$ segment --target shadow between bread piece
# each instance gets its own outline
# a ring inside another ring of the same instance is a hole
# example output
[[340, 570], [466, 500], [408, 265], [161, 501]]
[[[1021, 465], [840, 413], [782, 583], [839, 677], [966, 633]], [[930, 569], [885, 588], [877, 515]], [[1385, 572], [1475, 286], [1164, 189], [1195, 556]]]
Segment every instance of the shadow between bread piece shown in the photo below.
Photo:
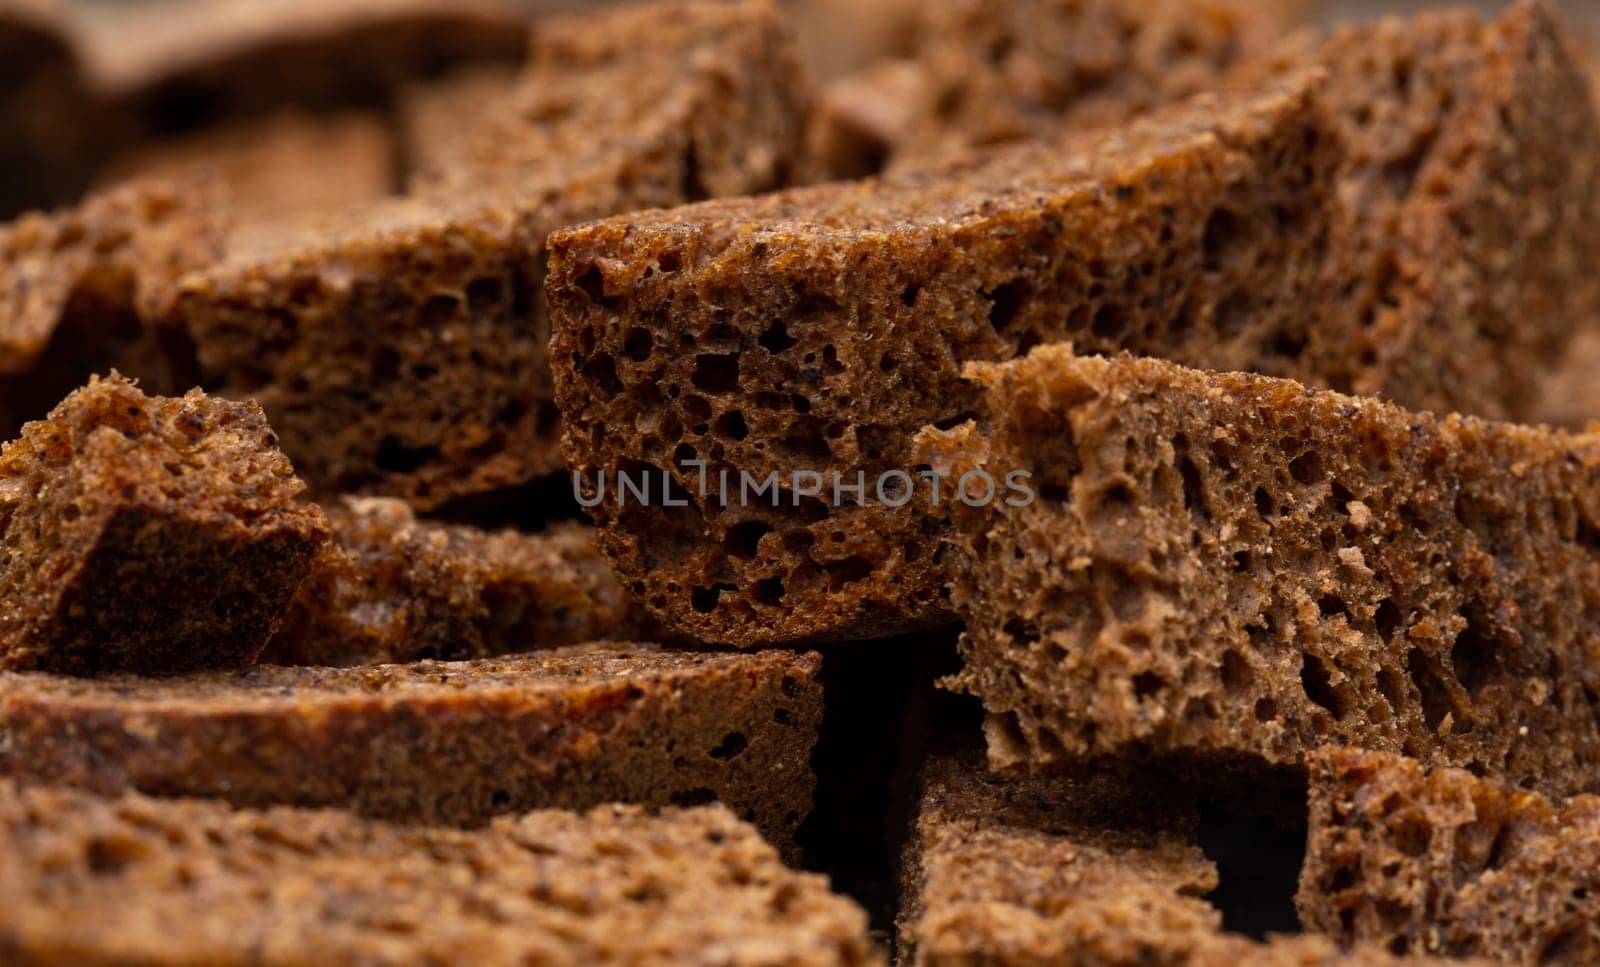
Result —
[[519, 485], [563, 469], [547, 353], [548, 323], [543, 292], [544, 238], [553, 228], [616, 212], [767, 189], [782, 184], [798, 138], [803, 88], [787, 27], [770, 3], [666, 3], [546, 22], [538, 32], [531, 68], [449, 162], [415, 177], [409, 195], [331, 219], [315, 232], [238, 232], [223, 263], [183, 279], [169, 318], [193, 337], [205, 385], [224, 395], [260, 399], [298, 469], [317, 492], [396, 496], [426, 510], [454, 499]]
[[317, 508], [298, 499], [303, 488], [257, 405], [209, 398], [197, 389], [180, 398], [149, 397], [114, 372], [72, 393], [44, 420], [30, 423], [0, 451], [0, 516], [5, 552], [0, 558], [0, 668], [82, 674], [118, 671], [164, 674], [248, 664], [266, 644], [327, 537], [327, 523]]
[[1144, 752], [1302, 768], [1309, 751], [1332, 743], [1388, 751], [1557, 794], [1592, 789], [1600, 756], [1600, 674], [1592, 660], [1600, 603], [1600, 438], [1451, 415], [1442, 417], [1254, 375], [1204, 373], [1159, 360], [1078, 356], [1054, 345], [1012, 362], [970, 368], [989, 394], [982, 419], [920, 437], [919, 458], [954, 475], [1030, 473], [1029, 497], [974, 506], [952, 501], [952, 602], [965, 621], [964, 668], [952, 684], [984, 701], [991, 763], [1045, 768], [1076, 757]]
[[641, 645], [598, 645], [526, 655], [456, 663], [424, 662], [343, 669], [266, 666], [161, 679], [115, 676], [86, 680], [35, 673], [0, 674], [0, 772], [34, 783], [68, 785], [108, 795], [131, 789], [153, 795], [219, 798], [238, 806], [299, 805], [337, 807], [396, 822], [474, 826], [499, 815], [541, 808], [584, 808], [614, 801], [658, 807], [725, 803], [783, 850], [794, 853], [794, 832], [813, 805], [812, 755], [823, 705], [815, 654], [676, 653]]
[[705, 962], [836, 967], [882, 964], [859, 907], [830, 892], [823, 877], [788, 870], [756, 832], [719, 805], [650, 813], [611, 804], [585, 813], [542, 811], [501, 819], [480, 830], [398, 827], [334, 811], [288, 808], [243, 811], [197, 800], [155, 800], [132, 794], [112, 799], [0, 781], [0, 872], [10, 891], [0, 915], [0, 954], [7, 962], [46, 965], [104, 962], [153, 964], [468, 963], [499, 967], [537, 963], [660, 965]]
[[[1574, 321], [1597, 316], [1593, 259], [1600, 250], [1599, 130], [1588, 89], [1542, 5], [1523, 2], [1489, 26], [1460, 13], [1389, 22], [1291, 50], [1213, 93], [1114, 130], [990, 151], [868, 181], [637, 214], [558, 231], [551, 236], [552, 358], [568, 456], [619, 577], [670, 626], [699, 639], [743, 646], [879, 636], [949, 619], [941, 526], [910, 440], [924, 425], [955, 426], [976, 412], [980, 391], [961, 377], [965, 362], [1005, 360], [1041, 343], [1071, 341], [1083, 352], [1133, 351], [1209, 369], [1255, 371], [1428, 408], [1518, 416], [1530, 405], [1542, 365], [1559, 356]], [[655, 500], [629, 499], [617, 485], [623, 475], [655, 481]], [[660, 498], [662, 475], [672, 477], [672, 505]]]
[[1423, 952], [1455, 957], [1488, 956], [1510, 962], [1566, 965], [1593, 963], [1600, 948], [1600, 884], [1597, 880], [1600, 800], [1587, 794], [1558, 800], [1453, 768], [1429, 770], [1415, 761], [1388, 754], [1333, 748], [1313, 756], [1311, 770], [1311, 835], [1297, 903], [1308, 926], [1345, 943], [1371, 943], [1399, 952]]
[[1077, 767], [1071, 774], [1013, 779], [987, 773], [981, 754], [955, 753], [929, 761], [902, 875], [904, 895], [899, 926], [898, 960], [906, 965], [1005, 964], [1181, 965], [1286, 964], [1351, 965], [1449, 962], [1441, 960], [1391, 957], [1373, 945], [1343, 951], [1330, 939], [1314, 935], [1276, 935], [1260, 941], [1223, 931], [1222, 914], [1204, 898], [1218, 886], [1218, 870], [1196, 844], [1197, 815], [1184, 794], [1159, 776], [1124, 763]]

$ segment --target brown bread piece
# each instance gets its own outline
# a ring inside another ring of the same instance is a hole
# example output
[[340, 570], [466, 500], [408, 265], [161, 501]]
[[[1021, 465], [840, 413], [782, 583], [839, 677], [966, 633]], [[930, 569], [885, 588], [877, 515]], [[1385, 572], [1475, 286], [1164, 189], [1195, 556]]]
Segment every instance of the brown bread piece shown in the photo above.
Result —
[[1069, 963], [1086, 967], [1227, 967], [1238, 964], [1289, 965], [1355, 965], [1401, 963], [1371, 948], [1344, 955], [1331, 941], [1315, 936], [1274, 937], [1263, 943], [1223, 932], [1221, 914], [1201, 897], [1218, 886], [1217, 870], [1194, 843], [1194, 809], [1148, 776], [1083, 770], [1079, 775], [1006, 780], [984, 773], [980, 757], [954, 757], [930, 762], [906, 865], [898, 951], [900, 963], [922, 967], [945, 965], [1037, 965]]
[[1005, 489], [985, 505], [981, 477], [968, 486], [980, 506], [947, 503], [959, 523], [952, 599], [967, 624], [959, 686], [985, 702], [992, 762], [1046, 766], [1085, 753], [1151, 751], [1302, 766], [1309, 750], [1331, 743], [1398, 752], [1560, 792], [1596, 787], [1600, 757], [1600, 668], [1588, 657], [1600, 628], [1600, 437], [1422, 413], [1261, 377], [1205, 373], [1154, 360], [1076, 356], [1056, 345], [1009, 364], [971, 367], [990, 392], [984, 421], [924, 435], [920, 456], [949, 473], [1028, 474], [1033, 501]]
[[1484, 955], [1506, 962], [1534, 964], [1590, 964], [1600, 955], [1600, 798], [1586, 795], [1558, 802], [1457, 769], [1426, 770], [1417, 762], [1386, 754], [1331, 748], [1311, 760], [1311, 824], [1307, 858], [1296, 903], [1308, 927], [1327, 933], [1342, 943], [1368, 942], [1397, 951], [1425, 951], [1455, 957]]
[[0, 783], [0, 883], [6, 884], [6, 903], [0, 906], [0, 958], [18, 967], [112, 964], [168, 965], [467, 964], [502, 967], [548, 964], [678, 965], [696, 963], [774, 967], [843, 967], [883, 963], [867, 936], [865, 915], [851, 900], [830, 893], [824, 877], [786, 870], [773, 849], [723, 807], [711, 806], [648, 815], [636, 808], [608, 805], [583, 813], [544, 811], [502, 819], [478, 831], [396, 827], [339, 812], [304, 809], [234, 810], [207, 801], [153, 800], [133, 795], [107, 800], [70, 791]]
[[108, 795], [128, 788], [151, 794], [217, 797], [241, 806], [284, 804], [341, 807], [387, 821], [477, 825], [498, 814], [545, 807], [582, 808], [614, 800], [660, 806], [722, 801], [785, 847], [811, 806], [813, 779], [809, 762], [823, 702], [815, 654], [677, 654], [643, 646], [595, 646], [519, 657], [340, 669], [264, 667], [159, 680], [119, 677], [88, 681], [30, 673], [0, 676], [0, 772], [37, 782], [72, 785]]
[[99, 5], [79, 18], [84, 59], [120, 143], [126, 144], [289, 108], [386, 107], [403, 84], [473, 63], [521, 64], [529, 49], [529, 24], [510, 4], [491, 0], [314, 0], [157, 0], [148, 3]]
[[206, 181], [182, 184], [141, 180], [90, 197], [77, 206], [45, 214], [29, 214], [0, 229], [0, 437], [13, 438], [25, 421], [43, 418], [56, 403], [95, 373], [114, 367], [142, 381], [146, 388], [161, 395], [182, 392], [194, 384], [176, 334], [160, 320], [179, 275], [219, 259], [223, 242], [214, 188]]
[[408, 178], [446, 169], [460, 162], [460, 157], [475, 128], [493, 111], [515, 111], [514, 100], [520, 71], [503, 65], [489, 65], [465, 69], [430, 82], [408, 85], [402, 92], [396, 111], [401, 160]]
[[387, 121], [377, 112], [352, 111], [325, 114], [285, 111], [267, 117], [221, 125], [194, 134], [141, 144], [112, 158], [98, 177], [103, 185], [136, 178], [151, 178], [184, 184], [214, 177], [226, 190], [233, 219], [239, 223], [315, 224], [333, 211], [389, 196], [398, 189], [396, 147]]
[[1538, 420], [1556, 426], [1579, 430], [1600, 422], [1600, 359], [1600, 326], [1575, 336], [1563, 362], [1547, 379], [1542, 398], [1534, 412]]
[[[568, 454], [600, 531], [599, 544], [628, 586], [672, 627], [700, 640], [747, 645], [889, 634], [948, 617], [934, 523], [921, 495], [898, 509], [871, 494], [880, 473], [914, 470], [910, 439], [924, 424], [963, 419], [979, 398], [960, 376], [964, 360], [1005, 358], [1022, 346], [1071, 337], [1102, 350], [1124, 345], [1222, 366], [1305, 375], [1326, 332], [1312, 322], [1321, 272], [1318, 237], [1327, 231], [1336, 148], [1304, 82], [1192, 105], [1123, 130], [1016, 148], [882, 181], [834, 185], [608, 220], [554, 233], [549, 291], [555, 327], [551, 345]], [[758, 482], [775, 472], [784, 490], [779, 508], [769, 496], [738, 500], [739, 471]], [[654, 504], [619, 500], [618, 471], [653, 477]], [[866, 474], [870, 506], [831, 500], [833, 473], [849, 483]], [[820, 473], [827, 486], [817, 499], [793, 496], [794, 473]], [[662, 506], [659, 475], [675, 472], [689, 506]], [[733, 470], [731, 500], [722, 507], [715, 473]], [[690, 459], [705, 461], [711, 469], [705, 494]]]
[[1228, 70], [1264, 54], [1295, 19], [1292, 3], [1275, 0], [955, 0], [922, 6], [916, 56], [925, 78], [914, 103], [916, 117], [888, 147], [895, 166], [920, 166], [966, 149], [1052, 135], [1062, 130], [1121, 124], [1216, 86]]
[[424, 179], [418, 195], [360, 213], [322, 233], [239, 246], [224, 266], [186, 281], [176, 313], [193, 333], [209, 383], [225, 394], [260, 399], [301, 472], [321, 491], [397, 495], [420, 507], [527, 481], [562, 469], [546, 344], [548, 325], [541, 289], [544, 238], [551, 229], [583, 218], [715, 194], [752, 192], [779, 184], [799, 138], [799, 83], [785, 27], [770, 4], [655, 4], [551, 23], [541, 31], [535, 64], [516, 94], [518, 112], [493, 115], [465, 148], [459, 165]]
[[1289, 42], [1277, 60], [1251, 72], [1301, 71], [1308, 58], [1324, 65], [1335, 80], [1325, 91], [1349, 155], [1339, 183], [1344, 209], [1332, 241], [1332, 272], [1342, 285], [1337, 301], [1362, 324], [1344, 349], [1359, 368], [1330, 380], [1331, 388], [1393, 399], [1411, 408], [1515, 419], [1535, 417], [1538, 393], [1575, 333], [1600, 322], [1600, 277], [1590, 269], [1600, 257], [1600, 133], [1588, 76], [1568, 56], [1573, 43], [1541, 0], [1520, 0], [1489, 24], [1464, 11], [1439, 11], [1342, 30], [1321, 43]]
[[623, 592], [593, 543], [593, 529], [576, 524], [559, 524], [542, 533], [489, 532], [466, 526], [419, 521], [404, 502], [384, 498], [364, 498], [326, 506], [333, 538], [319, 555], [277, 634], [260, 657], [263, 662], [290, 665], [354, 666], [431, 659], [455, 661], [607, 640], [653, 639], [653, 622]]
[[[1443, 410], [1519, 414], [1572, 328], [1559, 320], [1594, 317], [1592, 264], [1600, 257], [1600, 124], [1542, 6], [1522, 3], [1496, 25], [1453, 34], [1455, 19], [1389, 25], [1363, 38], [1381, 54], [1412, 57], [1412, 81], [1363, 65], [1360, 38], [1331, 42], [1325, 99], [1340, 109], [1331, 123], [1310, 94], [1290, 87], [1181, 106], [1115, 132], [1007, 150], [870, 182], [614, 219], [557, 233], [552, 241], [553, 350], [570, 460], [596, 498], [601, 474], [675, 471], [684, 477], [690, 507], [621, 506], [615, 485], [594, 510], [602, 548], [625, 582], [668, 624], [700, 639], [744, 645], [885, 634], [948, 617], [936, 555], [938, 528], [919, 495], [899, 510], [871, 489], [884, 472], [917, 472], [907, 441], [921, 425], [958, 423], [975, 405], [958, 372], [964, 360], [1003, 360], [1040, 342], [1073, 341], [1084, 351], [1128, 350], [1212, 369], [1257, 371]], [[786, 485], [798, 470], [868, 482], [868, 507], [783, 497], [782, 509], [703, 500], [689, 458], [761, 481], [773, 470]], [[1391, 176], [1406, 150], [1375, 154], [1378, 136], [1353, 137], [1365, 101], [1373, 123], [1425, 130], [1452, 97], [1459, 106], [1412, 178]], [[1338, 166], [1337, 205], [1326, 211], [1324, 167]], [[1386, 237], [1363, 226], [1385, 212], [1401, 219]]]
[[802, 183], [866, 177], [882, 170], [894, 146], [900, 143], [917, 121], [917, 106], [928, 84], [925, 68], [915, 59], [884, 60], [862, 71], [837, 80], [822, 90], [807, 119], [805, 168]]
[[161, 674], [248, 664], [267, 643], [328, 534], [321, 511], [297, 500], [303, 487], [257, 405], [210, 399], [197, 389], [181, 398], [151, 398], [114, 373], [91, 381], [0, 450], [0, 517], [5, 553], [0, 559], [0, 668], [83, 674], [114, 671]]
[[93, 103], [75, 50], [62, 21], [60, 4], [52, 0], [0, 0], [0, 123], [0, 218], [9, 218], [23, 211], [67, 204], [74, 200], [87, 183], [91, 155]]

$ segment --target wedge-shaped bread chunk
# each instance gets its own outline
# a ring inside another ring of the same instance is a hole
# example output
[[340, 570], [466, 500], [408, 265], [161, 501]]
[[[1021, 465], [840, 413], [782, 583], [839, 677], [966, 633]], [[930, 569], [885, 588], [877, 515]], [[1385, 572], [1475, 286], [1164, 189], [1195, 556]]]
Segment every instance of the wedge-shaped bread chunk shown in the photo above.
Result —
[[1080, 770], [1076, 775], [1006, 779], [984, 773], [981, 757], [956, 756], [929, 764], [905, 871], [899, 950], [902, 963], [927, 967], [973, 964], [1015, 965], [1072, 963], [1108, 967], [1271, 965], [1349, 965], [1401, 963], [1373, 948], [1345, 954], [1331, 941], [1317, 936], [1282, 936], [1260, 942], [1222, 932], [1222, 915], [1202, 897], [1218, 886], [1217, 870], [1195, 843], [1194, 807], [1175, 791], [1137, 772]]
[[215, 126], [199, 132], [142, 143], [115, 155], [98, 175], [104, 185], [139, 177], [184, 183], [213, 177], [226, 189], [231, 219], [236, 224], [265, 223], [316, 224], [345, 207], [386, 197], [399, 188], [394, 138], [384, 117], [376, 111], [350, 111], [321, 114], [285, 110], [265, 117]]
[[236, 810], [211, 802], [126, 796], [112, 800], [51, 788], [23, 788], [0, 782], [0, 879], [8, 888], [0, 919], [0, 953], [8, 963], [35, 965], [120, 964], [181, 965], [473, 963], [497, 967], [532, 964], [611, 964], [850, 965], [882, 963], [866, 934], [866, 915], [852, 901], [830, 893], [824, 878], [788, 870], [754, 831], [718, 805], [648, 815], [637, 808], [609, 805], [583, 813], [543, 811], [502, 819], [478, 831], [390, 826], [338, 812], [306, 809]]
[[618, 211], [771, 188], [780, 183], [798, 140], [801, 88], [785, 26], [769, 3], [661, 4], [553, 22], [540, 31], [534, 64], [514, 98], [515, 111], [492, 113], [446, 169], [421, 176], [415, 195], [335, 220], [322, 232], [242, 238], [225, 265], [185, 281], [175, 313], [193, 335], [207, 380], [226, 395], [259, 398], [307, 481], [322, 491], [389, 495], [429, 508], [455, 497], [516, 485], [560, 469], [542, 284], [545, 236], [556, 227]]
[[[670, 624], [702, 639], [742, 645], [884, 633], [948, 617], [925, 494], [876, 489], [889, 473], [917, 475], [907, 442], [917, 423], [953, 425], [973, 410], [972, 389], [959, 380], [963, 361], [1005, 359], [1041, 342], [1072, 340], [1084, 351], [1127, 350], [1208, 368], [1262, 372], [1438, 410], [1519, 414], [1578, 319], [1592, 316], [1599, 223], [1600, 122], [1543, 6], [1525, 3], [1488, 28], [1467, 17], [1398, 22], [1329, 44], [1322, 98], [1338, 110], [1325, 118], [1316, 97], [1291, 82], [1252, 80], [1221, 101], [1202, 99], [1115, 132], [1002, 151], [882, 180], [604, 221], [557, 233], [552, 242], [553, 355], [571, 462], [582, 477], [606, 553], [626, 583]], [[657, 477], [651, 500], [624, 500], [619, 475]], [[762, 482], [775, 472], [781, 500], [740, 498], [743, 477]], [[679, 474], [688, 507], [665, 506], [659, 475]], [[734, 482], [731, 499], [722, 498], [722, 471]]]
[[722, 801], [785, 846], [811, 806], [810, 756], [822, 707], [817, 656], [785, 653], [751, 655], [670, 653], [640, 646], [608, 646], [462, 663], [426, 662], [344, 669], [266, 667], [161, 680], [118, 677], [87, 681], [29, 673], [0, 677], [0, 733], [5, 736], [2, 771], [36, 782], [69, 784], [108, 794], [127, 788], [154, 794], [217, 797], [242, 806], [289, 804], [344, 807], [381, 820], [476, 825], [497, 814], [547, 807], [581, 808], [616, 800], [659, 806]]
[[92, 98], [63, 16], [63, 5], [55, 0], [0, 0], [0, 62], [5, 64], [5, 78], [0, 87], [0, 218], [8, 218], [22, 211], [70, 203], [87, 184], [93, 145]]
[[1311, 833], [1297, 904], [1306, 924], [1345, 943], [1370, 942], [1395, 950], [1424, 951], [1457, 957], [1477, 955], [1514, 963], [1587, 964], [1600, 954], [1600, 799], [1586, 794], [1559, 801], [1451, 768], [1429, 771], [1413, 760], [1386, 754], [1331, 748], [1311, 758]]
[[109, 189], [71, 208], [26, 215], [0, 229], [0, 435], [11, 439], [26, 421], [43, 418], [56, 403], [95, 373], [114, 367], [138, 379], [153, 392], [169, 394], [186, 391], [195, 382], [179, 337], [161, 319], [180, 275], [211, 264], [222, 254], [223, 234], [216, 190], [208, 180], [178, 183], [146, 179]]
[[403, 84], [471, 63], [521, 64], [529, 49], [529, 25], [513, 4], [486, 0], [282, 0], [267, 5], [244, 0], [157, 0], [142, 5], [101, 5], [79, 17], [84, 58], [116, 136], [126, 142], [177, 133], [288, 108], [384, 107]]
[[592, 529], [575, 523], [557, 525], [542, 533], [490, 532], [467, 526], [420, 521], [402, 500], [365, 497], [327, 506], [333, 537], [316, 559], [283, 624], [260, 659], [266, 663], [335, 666], [396, 663], [423, 659], [462, 660], [607, 640], [622, 641], [652, 638], [653, 625], [645, 611], [627, 596], [594, 546]]
[[257, 405], [212, 399], [196, 389], [181, 398], [151, 398], [114, 373], [90, 382], [0, 450], [0, 518], [5, 552], [0, 557], [0, 669], [38, 669], [73, 674], [124, 671], [158, 675], [249, 664], [277, 627], [327, 534], [326, 520], [315, 506], [298, 501], [302, 486]]
[[[1251, 375], [1206, 373], [1151, 359], [1080, 357], [1057, 345], [1008, 364], [971, 367], [990, 392], [983, 421], [925, 435], [922, 457], [956, 475], [977, 474], [965, 489], [979, 500], [947, 504], [959, 525], [952, 599], [968, 624], [960, 686], [985, 701], [992, 760], [1047, 765], [1077, 753], [1151, 749], [1302, 766], [1309, 751], [1329, 743], [1392, 751], [1554, 791], [1593, 788], [1600, 756], [1600, 668], [1592, 659], [1600, 627], [1600, 437], [1427, 414]], [[1002, 480], [1028, 474], [1026, 484], [985, 501], [984, 475]]]
[[[911, 175], [626, 216], [558, 232], [551, 239], [552, 354], [569, 458], [600, 531], [600, 545], [629, 587], [671, 625], [701, 640], [742, 645], [891, 633], [949, 617], [925, 483], [911, 496], [875, 492], [884, 473], [915, 473], [910, 439], [923, 425], [965, 419], [979, 397], [960, 375], [965, 360], [1005, 358], [1024, 346], [1071, 337], [1102, 350], [1126, 345], [1218, 366], [1312, 376], [1323, 342], [1338, 336], [1317, 318], [1337, 148], [1304, 80], [1261, 92], [1204, 100], [1126, 129], [977, 156]], [[622, 475], [652, 487], [648, 504], [621, 489]], [[741, 497], [741, 474], [757, 486], [773, 478], [767, 494]], [[835, 478], [849, 487], [864, 481], [864, 499], [833, 491]], [[671, 472], [678, 485], [664, 500], [660, 475]]]

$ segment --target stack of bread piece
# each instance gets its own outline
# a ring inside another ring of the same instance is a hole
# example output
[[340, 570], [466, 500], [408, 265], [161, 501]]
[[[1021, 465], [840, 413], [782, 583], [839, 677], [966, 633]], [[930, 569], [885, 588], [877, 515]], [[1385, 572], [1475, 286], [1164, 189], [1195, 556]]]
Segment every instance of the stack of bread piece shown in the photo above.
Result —
[[0, 702], [0, 961], [23, 964], [959, 964], [1098, 965], [1600, 963], [1600, 886], [1590, 854], [1600, 777], [1600, 446], [1584, 364], [1600, 331], [1600, 122], [1580, 44], [1545, 0], [1517, 0], [1490, 17], [1452, 9], [1312, 30], [1313, 5], [1295, 0], [868, 0], [646, 0], [557, 15], [549, 2], [155, 0], [139, 7], [0, 0], [0, 43], [19, 81], [0, 93], [0, 209], [25, 212], [0, 235]]

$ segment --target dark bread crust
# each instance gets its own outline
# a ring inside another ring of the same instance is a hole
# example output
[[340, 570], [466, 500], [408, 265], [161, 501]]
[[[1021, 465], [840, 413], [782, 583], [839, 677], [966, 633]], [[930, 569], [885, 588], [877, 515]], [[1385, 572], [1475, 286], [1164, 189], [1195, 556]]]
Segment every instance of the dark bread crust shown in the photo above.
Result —
[[495, 532], [419, 520], [403, 501], [367, 497], [326, 506], [333, 538], [318, 556], [277, 634], [260, 657], [265, 664], [348, 666], [416, 661], [472, 659], [600, 641], [654, 640], [654, 623], [623, 591], [594, 546], [592, 529], [575, 523], [557, 525], [542, 533]]
[[0, 771], [32, 782], [73, 785], [106, 795], [129, 789], [156, 795], [219, 798], [242, 807], [284, 804], [342, 807], [371, 817], [410, 823], [477, 825], [496, 815], [538, 808], [583, 808], [617, 800], [659, 807], [721, 800], [786, 849], [811, 805], [811, 758], [822, 702], [816, 655], [669, 653], [645, 646], [599, 646], [512, 658], [339, 669], [265, 667], [155, 681], [124, 676], [89, 682], [34, 674], [0, 675]]
[[109, 800], [61, 789], [27, 788], [0, 782], [0, 879], [8, 890], [0, 915], [0, 959], [19, 967], [141, 964], [155, 967], [344, 964], [401, 965], [461, 963], [500, 967], [534, 964], [665, 965], [714, 961], [721, 964], [844, 967], [884, 963], [866, 934], [866, 916], [851, 900], [830, 893], [824, 877], [786, 870], [773, 848], [721, 806], [669, 810], [656, 817], [634, 807], [607, 805], [582, 814], [552, 810], [505, 818], [476, 831], [393, 826], [337, 812], [305, 809], [237, 810], [204, 801], [151, 800], [135, 794]]
[[325, 519], [316, 507], [298, 501], [303, 487], [257, 405], [210, 399], [197, 389], [181, 398], [150, 398], [115, 373], [74, 392], [43, 421], [31, 423], [0, 452], [0, 515], [5, 551], [0, 568], [0, 669], [39, 669], [74, 674], [123, 671], [160, 675], [249, 664], [272, 635], [328, 533]]
[[991, 393], [983, 423], [924, 435], [923, 457], [953, 471], [1030, 472], [1035, 501], [1022, 507], [951, 505], [959, 520], [953, 600], [967, 623], [959, 686], [985, 701], [992, 761], [1047, 766], [1079, 755], [1157, 751], [1303, 766], [1307, 753], [1329, 743], [1391, 751], [1557, 792], [1595, 788], [1600, 757], [1600, 671], [1589, 658], [1600, 608], [1600, 438], [1453, 416], [1441, 417], [1256, 376], [1203, 373], [1152, 359], [1077, 357], [1066, 347], [1042, 347], [1023, 360], [971, 368]]
[[548, 323], [542, 290], [545, 236], [554, 228], [606, 214], [716, 195], [764, 190], [782, 184], [797, 141], [804, 88], [784, 21], [769, 3], [655, 4], [551, 23], [540, 31], [533, 65], [512, 97], [516, 109], [491, 115], [446, 168], [420, 176], [412, 195], [338, 220], [322, 232], [242, 241], [224, 266], [185, 280], [174, 314], [193, 336], [207, 383], [225, 395], [259, 398], [301, 471], [318, 492], [397, 496], [426, 509], [453, 499], [526, 482], [562, 469], [547, 352]]

